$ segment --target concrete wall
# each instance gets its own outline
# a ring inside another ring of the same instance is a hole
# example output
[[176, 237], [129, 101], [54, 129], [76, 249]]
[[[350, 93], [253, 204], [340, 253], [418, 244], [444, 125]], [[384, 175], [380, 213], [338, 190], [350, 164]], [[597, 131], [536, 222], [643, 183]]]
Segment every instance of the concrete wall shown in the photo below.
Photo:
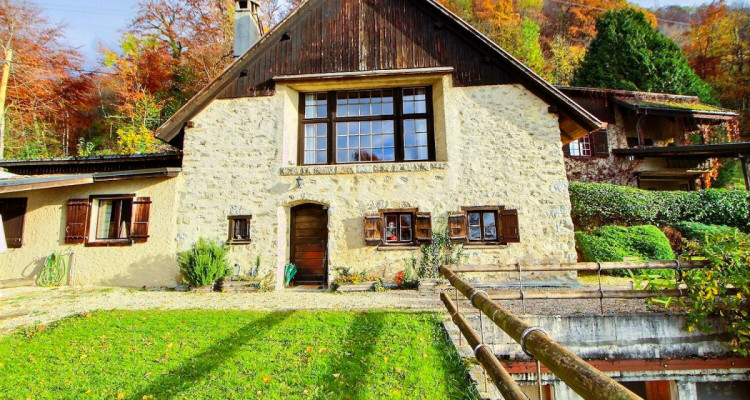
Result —
[[[178, 269], [176, 265], [175, 226], [175, 194], [179, 179], [153, 178], [111, 182], [102, 182], [86, 185], [3, 194], [0, 198], [28, 197], [22, 247], [0, 254], [0, 280], [37, 276], [46, 258], [53, 251], [64, 252], [70, 250], [75, 252], [74, 275], [73, 285], [146, 286], [174, 286], [177, 281]], [[88, 247], [82, 244], [72, 245], [64, 243], [67, 201], [72, 198], [85, 198], [98, 194], [134, 194], [140, 197], [150, 197], [152, 201], [149, 222], [149, 237], [146, 243], [139, 243], [128, 246], [106, 247]]]
[[[278, 84], [275, 96], [214, 101], [193, 120], [194, 127], [185, 130], [183, 172], [185, 183], [178, 196], [177, 236], [179, 249], [187, 248], [201, 236], [224, 239], [227, 235], [227, 216], [231, 214], [252, 214], [252, 244], [234, 246], [230, 256], [241, 270], [248, 270], [258, 256], [261, 260], [261, 273], [280, 273], [288, 259], [289, 207], [306, 202], [325, 204], [329, 210], [329, 267], [346, 266], [390, 277], [413, 257], [419, 257], [419, 249], [382, 251], [364, 244], [363, 215], [383, 208], [414, 207], [433, 213], [433, 227], [437, 230], [439, 217], [462, 206], [497, 205], [518, 209], [521, 242], [505, 246], [467, 248], [466, 263], [572, 262], [576, 259], [570, 210], [557, 115], [549, 113], [547, 104], [519, 85], [453, 88], [449, 77], [440, 77], [433, 84], [438, 162], [346, 165], [309, 167], [296, 167], [298, 91]], [[297, 188], [296, 177], [302, 176], [303, 186]]]

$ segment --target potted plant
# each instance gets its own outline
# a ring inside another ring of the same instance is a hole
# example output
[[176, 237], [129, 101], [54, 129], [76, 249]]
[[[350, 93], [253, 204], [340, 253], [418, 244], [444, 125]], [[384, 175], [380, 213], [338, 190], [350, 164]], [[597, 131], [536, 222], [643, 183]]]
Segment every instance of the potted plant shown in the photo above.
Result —
[[230, 275], [231, 271], [226, 258], [228, 248], [222, 243], [201, 238], [196, 242], [190, 250], [179, 253], [178, 258], [178, 264], [182, 275], [189, 282], [190, 286], [200, 291], [212, 291], [217, 281]]

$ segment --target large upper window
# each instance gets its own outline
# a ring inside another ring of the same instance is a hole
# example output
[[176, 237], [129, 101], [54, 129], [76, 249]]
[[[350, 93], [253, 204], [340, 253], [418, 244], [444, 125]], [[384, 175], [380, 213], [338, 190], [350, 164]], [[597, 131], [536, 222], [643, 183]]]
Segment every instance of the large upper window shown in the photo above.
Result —
[[434, 142], [431, 100], [431, 89], [426, 87], [348, 91], [336, 91], [321, 93], [306, 93], [301, 96], [300, 161], [302, 165], [405, 161], [425, 161], [434, 159]]

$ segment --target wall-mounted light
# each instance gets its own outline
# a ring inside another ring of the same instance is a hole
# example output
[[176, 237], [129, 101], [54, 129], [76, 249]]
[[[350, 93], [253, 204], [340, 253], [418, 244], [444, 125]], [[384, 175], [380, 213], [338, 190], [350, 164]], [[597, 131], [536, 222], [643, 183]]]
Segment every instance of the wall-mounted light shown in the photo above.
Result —
[[298, 176], [295, 180], [297, 184], [298, 188], [302, 188], [303, 184], [303, 178], [300, 176]]

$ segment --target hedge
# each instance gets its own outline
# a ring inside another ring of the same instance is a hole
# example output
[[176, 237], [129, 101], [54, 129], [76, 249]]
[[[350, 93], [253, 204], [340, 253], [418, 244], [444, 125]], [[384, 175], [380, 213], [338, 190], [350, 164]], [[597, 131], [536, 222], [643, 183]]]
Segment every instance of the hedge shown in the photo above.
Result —
[[668, 239], [658, 227], [651, 225], [645, 225], [629, 227], [615, 226], [611, 225], [597, 228], [588, 233], [576, 232], [576, 245], [583, 257], [584, 261], [622, 261], [626, 257], [636, 257], [648, 260], [667, 260], [676, 258]]
[[674, 225], [674, 228], [678, 230], [685, 239], [697, 241], [702, 243], [705, 242], [707, 235], [715, 236], [718, 235], [732, 235], [738, 230], [735, 228], [723, 225], [708, 225], [696, 222], [680, 222]]
[[631, 187], [596, 183], [579, 183], [575, 182], [570, 184], [570, 192], [573, 222], [578, 230], [587, 230], [600, 226], [611, 224], [634, 225], [640, 224], [673, 225], [683, 221], [698, 222], [709, 225], [726, 225], [736, 227], [744, 231], [750, 231], [750, 192], [741, 190], [711, 189], [691, 192], [677, 191], [646, 191]]

